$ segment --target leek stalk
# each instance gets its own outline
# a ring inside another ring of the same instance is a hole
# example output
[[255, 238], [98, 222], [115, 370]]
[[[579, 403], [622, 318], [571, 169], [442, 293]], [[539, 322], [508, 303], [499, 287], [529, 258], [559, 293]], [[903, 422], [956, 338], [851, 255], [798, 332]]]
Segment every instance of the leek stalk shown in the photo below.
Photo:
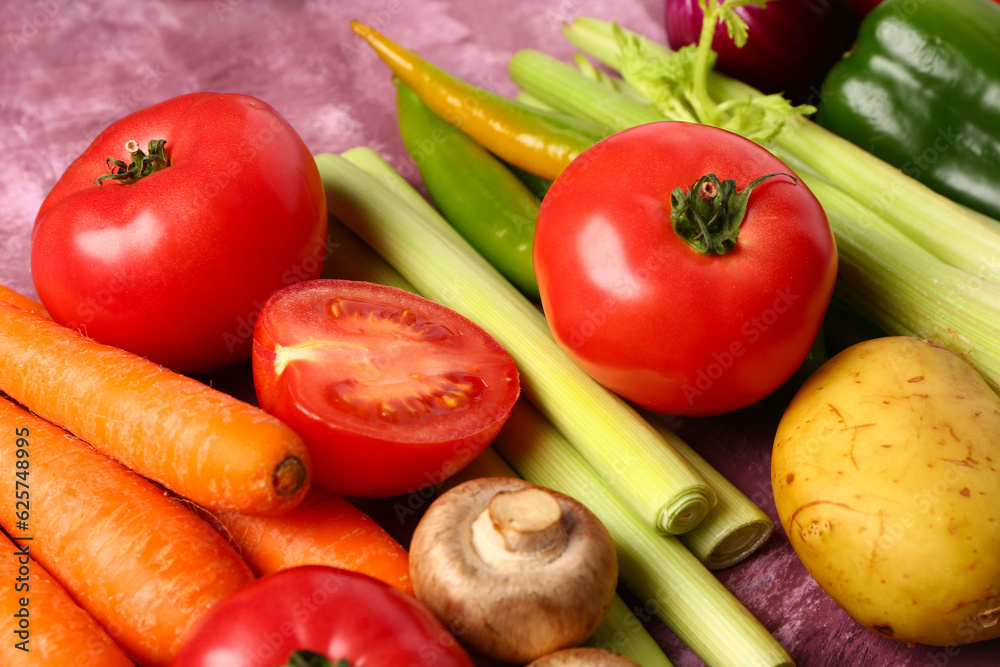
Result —
[[710, 570], [727, 568], [745, 559], [759, 548], [773, 534], [774, 524], [770, 517], [710, 464], [688, 444], [680, 438], [655, 414], [648, 414], [647, 418], [678, 451], [690, 461], [716, 491], [718, 502], [699, 525], [678, 537], [691, 552]]

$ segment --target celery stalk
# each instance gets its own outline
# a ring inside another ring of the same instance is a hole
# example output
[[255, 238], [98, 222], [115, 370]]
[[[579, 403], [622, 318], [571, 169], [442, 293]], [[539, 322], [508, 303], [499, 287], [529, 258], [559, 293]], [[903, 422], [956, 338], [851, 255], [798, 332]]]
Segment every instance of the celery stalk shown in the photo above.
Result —
[[[342, 223], [331, 216], [328, 227], [329, 253], [323, 269], [323, 277], [365, 281], [389, 285], [409, 291], [415, 291], [409, 282]], [[663, 651], [620, 596], [616, 595], [606, 618], [588, 642], [629, 657], [645, 667], [672, 667]], [[466, 467], [437, 485], [434, 492], [439, 494], [466, 481], [477, 478], [502, 476], [513, 477], [518, 475], [493, 447], [488, 447]], [[516, 411], [526, 409], [522, 398], [515, 406]]]
[[415, 292], [414, 288], [403, 276], [384, 260], [349, 228], [333, 216], [328, 217], [328, 253], [322, 269], [321, 277], [370, 282], [391, 286], [411, 292]]
[[620, 130], [639, 124], [665, 120], [664, 114], [650, 103], [637, 100], [633, 94], [613, 90], [600, 81], [589, 78], [574, 67], [533, 49], [521, 49], [514, 54], [508, 64], [508, 74], [517, 86], [552, 109], [600, 123], [614, 130]]
[[718, 502], [699, 525], [678, 537], [691, 552], [710, 570], [727, 568], [745, 559], [762, 545], [773, 533], [774, 525], [770, 517], [685, 442], [669, 429], [657, 415], [650, 414], [647, 418], [660, 432], [669, 441], [695, 466], [716, 491]]
[[660, 646], [656, 642], [630, 607], [620, 596], [616, 595], [603, 623], [585, 643], [589, 645], [599, 647], [629, 657], [643, 667], [673, 667], [671, 663]]
[[535, 410], [526, 405], [520, 411], [516, 409], [492, 444], [521, 476], [528, 480], [574, 497], [596, 514], [610, 531], [617, 547], [620, 579], [644, 600], [676, 635], [708, 665], [742, 667], [793, 665], [791, 658], [774, 638], [684, 545], [677, 537], [656, 535], [619, 499], [594, 468], [586, 462], [561, 434]]
[[369, 149], [353, 149], [342, 156], [329, 154], [316, 156], [332, 214], [343, 221], [427, 297], [465, 314], [489, 331], [510, 353], [521, 372], [523, 392], [574, 444], [602, 472], [616, 490], [650, 525], [666, 533], [679, 534], [696, 526], [716, 501], [715, 493], [693, 466], [625, 402], [598, 384], [567, 356], [554, 340], [541, 313], [491, 266], [379, 155]]

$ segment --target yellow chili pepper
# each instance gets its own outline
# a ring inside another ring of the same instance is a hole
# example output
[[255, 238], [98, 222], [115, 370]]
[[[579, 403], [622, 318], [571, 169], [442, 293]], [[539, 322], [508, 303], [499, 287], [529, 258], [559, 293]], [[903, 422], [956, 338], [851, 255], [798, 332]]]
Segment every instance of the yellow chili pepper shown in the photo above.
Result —
[[564, 115], [535, 108], [474, 85], [454, 76], [397, 44], [369, 26], [353, 20], [350, 28], [371, 46], [397, 77], [416, 93], [436, 114], [461, 130], [501, 159], [532, 174], [551, 181], [578, 155], [596, 142], [612, 133], [610, 128]]

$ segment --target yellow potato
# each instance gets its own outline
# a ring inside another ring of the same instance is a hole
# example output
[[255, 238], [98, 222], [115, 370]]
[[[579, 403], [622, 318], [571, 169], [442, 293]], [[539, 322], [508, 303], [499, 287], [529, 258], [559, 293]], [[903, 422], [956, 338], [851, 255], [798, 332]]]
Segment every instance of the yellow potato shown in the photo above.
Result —
[[929, 341], [897, 336], [868, 340], [839, 353], [816, 372], [797, 393], [778, 426], [772, 458], [772, 487], [781, 524], [803, 565], [824, 590], [858, 622], [880, 635], [901, 641], [945, 647], [1000, 637], [1000, 403], [1000, 399], [965, 359]]

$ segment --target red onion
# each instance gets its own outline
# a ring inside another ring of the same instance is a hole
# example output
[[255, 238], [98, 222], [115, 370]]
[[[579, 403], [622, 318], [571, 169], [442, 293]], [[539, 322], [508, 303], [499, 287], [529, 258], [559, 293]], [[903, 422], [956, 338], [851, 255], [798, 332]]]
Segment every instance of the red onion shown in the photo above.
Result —
[[[856, 35], [859, 18], [851, 0], [770, 0], [765, 7], [749, 5], [734, 10], [749, 25], [748, 40], [742, 48], [736, 48], [722, 23], [717, 26], [713, 46], [718, 55], [716, 69], [768, 93], [783, 93], [795, 102], [818, 104], [820, 84], [827, 71], [851, 46]], [[701, 33], [702, 13], [697, 0], [665, 0], [665, 24], [669, 45], [675, 49], [697, 42]]]

